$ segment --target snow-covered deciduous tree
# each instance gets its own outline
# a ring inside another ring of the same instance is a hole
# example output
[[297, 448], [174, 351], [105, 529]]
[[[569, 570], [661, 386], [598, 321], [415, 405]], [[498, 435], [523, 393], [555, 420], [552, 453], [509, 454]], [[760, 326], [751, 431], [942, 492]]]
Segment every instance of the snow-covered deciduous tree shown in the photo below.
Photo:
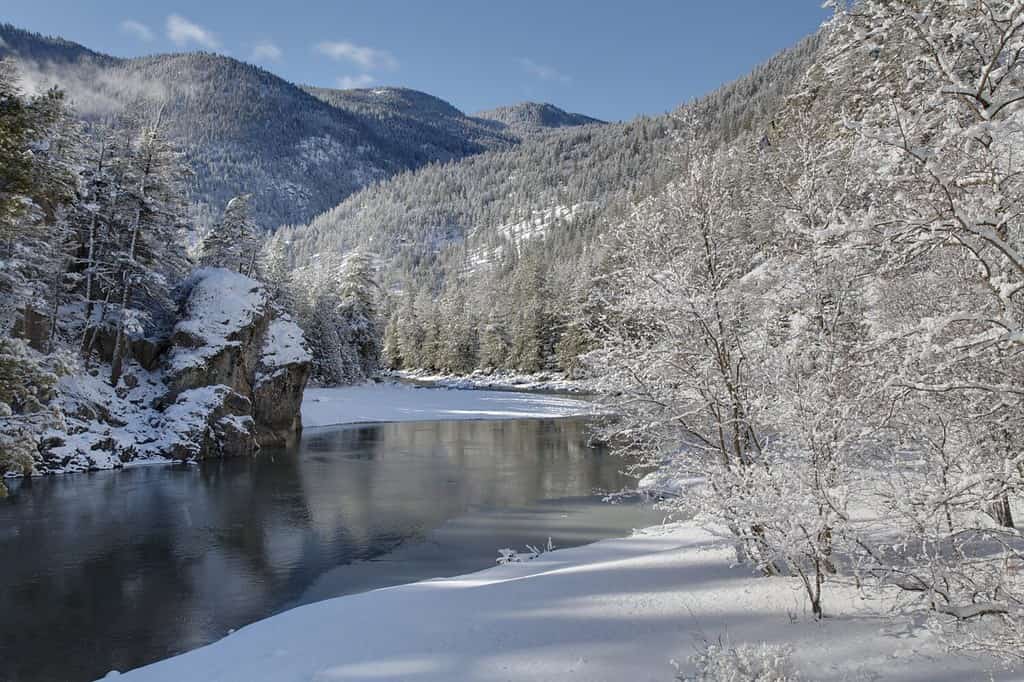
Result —
[[827, 72], [846, 91], [847, 127], [857, 135], [856, 160], [865, 171], [861, 194], [871, 199], [849, 221], [881, 255], [876, 283], [879, 350], [901, 360], [891, 365], [892, 427], [900, 433], [905, 452], [894, 454], [883, 486], [904, 555], [899, 567], [881, 553], [868, 553], [881, 572], [903, 587], [922, 594], [921, 604], [939, 616], [937, 621], [958, 631], [957, 621], [990, 615], [1007, 626], [983, 638], [959, 637], [955, 641], [1002, 656], [1021, 651], [1024, 590], [1020, 577], [1022, 550], [1011, 507], [1024, 493], [1022, 447], [1024, 368], [1020, 362], [1024, 333], [1024, 264], [1021, 220], [1024, 188], [1019, 159], [1024, 147], [1024, 4], [1014, 1], [945, 0], [941, 2], [864, 0], [849, 7], [839, 4], [826, 61]]
[[773, 491], [776, 481], [768, 460], [768, 430], [761, 413], [767, 400], [765, 381], [759, 376], [758, 343], [745, 324], [760, 304], [745, 287], [745, 277], [759, 266], [765, 235], [756, 235], [743, 207], [740, 165], [730, 158], [695, 154], [683, 179], [671, 186], [662, 197], [640, 206], [631, 221], [616, 236], [614, 248], [623, 258], [600, 347], [593, 354], [594, 369], [608, 389], [623, 393], [621, 406], [626, 418], [613, 425], [609, 439], [640, 455], [644, 464], [670, 468], [679, 477], [705, 476], [702, 494], [676, 498], [677, 507], [722, 523], [736, 538], [741, 553], [770, 575], [783, 570], [768, 535], [768, 509], [750, 509], [750, 504]]

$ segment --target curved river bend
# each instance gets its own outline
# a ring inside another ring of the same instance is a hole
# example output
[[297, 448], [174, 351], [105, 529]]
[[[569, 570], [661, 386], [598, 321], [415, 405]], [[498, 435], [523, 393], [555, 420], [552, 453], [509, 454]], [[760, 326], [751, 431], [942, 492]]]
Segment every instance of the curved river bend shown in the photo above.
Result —
[[157, 466], [11, 482], [12, 493], [0, 505], [0, 680], [91, 680], [111, 670], [126, 670], [215, 641], [233, 629], [301, 603], [427, 578], [461, 574], [493, 565], [499, 548], [544, 543], [550, 535], [556, 546], [570, 546], [619, 535], [661, 520], [657, 514], [636, 504], [603, 505], [594, 490], [618, 490], [630, 483], [619, 471], [623, 462], [587, 445], [585, 418], [373, 424], [309, 430], [294, 451], [263, 452], [255, 459], [208, 462], [198, 466]]

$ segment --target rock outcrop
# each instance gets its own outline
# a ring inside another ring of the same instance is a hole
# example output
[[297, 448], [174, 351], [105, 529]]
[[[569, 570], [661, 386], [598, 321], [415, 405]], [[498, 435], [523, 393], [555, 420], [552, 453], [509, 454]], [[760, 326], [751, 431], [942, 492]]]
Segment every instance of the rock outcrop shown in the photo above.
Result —
[[203, 269], [195, 274], [185, 307], [185, 317], [174, 327], [166, 370], [170, 397], [176, 398], [183, 392], [204, 386], [223, 385], [249, 400], [257, 444], [261, 446], [283, 445], [292, 440], [301, 429], [301, 400], [310, 372], [311, 358], [305, 347], [301, 331], [293, 321], [275, 310], [262, 286], [250, 278], [223, 269]]
[[134, 460], [159, 458], [185, 460], [251, 455], [261, 447], [286, 445], [301, 432], [301, 401], [312, 363], [299, 327], [274, 305], [261, 283], [234, 272], [213, 267], [196, 271], [185, 285], [180, 316], [167, 337], [130, 339], [125, 373], [115, 388], [103, 382], [104, 372], [68, 377], [61, 381], [61, 406], [66, 417], [66, 426], [47, 432], [35, 469], [36, 473], [118, 467]]

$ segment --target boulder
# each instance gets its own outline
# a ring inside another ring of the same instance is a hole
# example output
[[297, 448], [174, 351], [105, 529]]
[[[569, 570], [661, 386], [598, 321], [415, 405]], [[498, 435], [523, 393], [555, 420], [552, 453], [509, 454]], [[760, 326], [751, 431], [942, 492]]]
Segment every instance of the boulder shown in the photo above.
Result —
[[[130, 336], [127, 351], [131, 359], [117, 386], [108, 385], [104, 371], [61, 378], [59, 401], [67, 423], [49, 431], [34, 465], [34, 473], [114, 468], [135, 460], [161, 457], [184, 460], [253, 455], [261, 446], [283, 446], [293, 441], [301, 431], [301, 402], [312, 363], [299, 327], [271, 302], [264, 287], [255, 280], [225, 269], [205, 268], [195, 272], [186, 284], [179, 318], [166, 339]], [[113, 335], [101, 332], [96, 342], [101, 354], [112, 351]]]
[[[264, 287], [255, 280], [228, 270], [205, 267], [193, 276], [183, 309], [183, 316], [174, 328], [165, 362], [168, 390], [165, 400], [174, 400], [184, 392], [211, 385], [223, 385], [249, 401], [254, 439], [261, 446], [279, 446], [291, 442], [301, 430], [301, 405], [303, 393], [311, 371], [311, 360], [299, 327], [272, 304]], [[242, 428], [236, 424], [230, 428]]]
[[258, 440], [262, 446], [284, 446], [296, 438], [301, 431], [301, 406], [304, 389], [311, 372], [311, 357], [306, 349], [301, 331], [297, 325], [286, 316], [280, 316], [271, 321], [262, 343], [259, 364], [253, 385], [254, 418], [256, 423]]
[[193, 389], [180, 393], [174, 404], [164, 410], [162, 430], [167, 442], [165, 456], [173, 459], [192, 460], [231, 456], [251, 456], [258, 448], [252, 416], [252, 402], [226, 386], [218, 385]]

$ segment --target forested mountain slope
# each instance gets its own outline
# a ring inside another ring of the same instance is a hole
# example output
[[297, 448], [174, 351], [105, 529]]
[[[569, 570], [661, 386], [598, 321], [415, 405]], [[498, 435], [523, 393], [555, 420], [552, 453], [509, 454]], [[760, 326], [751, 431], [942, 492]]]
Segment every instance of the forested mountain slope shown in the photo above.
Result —
[[582, 347], [565, 348], [559, 360], [557, 348], [577, 315], [595, 266], [606, 256], [598, 246], [598, 238], [630, 212], [635, 203], [667, 186], [676, 172], [679, 129], [696, 130], [714, 146], [746, 134], [765, 135], [787, 92], [806, 70], [818, 49], [820, 38], [814, 35], [734, 82], [670, 114], [623, 123], [576, 126], [528, 138], [519, 146], [405, 173], [362, 190], [306, 225], [284, 227], [270, 243], [303, 276], [315, 279], [337, 267], [338, 259], [356, 249], [378, 255], [384, 288], [389, 294], [389, 361], [392, 365], [461, 371], [492, 367], [534, 370], [557, 366], [566, 370]]
[[[803, 73], [817, 49], [818, 39], [814, 35], [761, 66], [748, 75], [671, 114], [655, 117], [642, 117], [626, 123], [575, 126], [566, 130], [553, 130], [542, 139], [528, 139], [515, 148], [499, 150], [457, 162], [430, 166], [366, 188], [307, 224], [291, 226], [280, 231], [279, 240], [290, 244], [291, 260], [300, 267], [316, 258], [364, 246], [386, 259], [397, 256], [401, 262], [419, 263], [451, 248], [494, 250], [528, 231], [513, 229], [522, 222], [553, 223], [600, 213], [602, 222], [608, 223], [610, 208], [624, 209], [636, 198], [663, 186], [673, 172], [664, 151], [670, 146], [677, 117], [683, 110], [695, 116], [711, 136], [724, 141], [767, 124], [791, 84]], [[539, 230], [530, 230], [527, 239], [538, 236]], [[576, 122], [579, 115], [560, 113]], [[516, 106], [494, 111], [520, 111]]]
[[466, 115], [444, 100], [412, 89], [389, 87], [341, 90], [303, 86], [306, 91], [327, 103], [364, 121], [383, 143], [391, 145], [399, 153], [407, 154], [418, 165], [436, 161], [448, 161], [489, 150], [507, 148], [519, 142], [518, 136], [502, 132], [499, 127]]
[[469, 117], [436, 97], [406, 89], [342, 91], [298, 87], [263, 69], [224, 56], [205, 53], [168, 54], [126, 60], [100, 54], [72, 42], [31, 33], [9, 25], [0, 25], [0, 57], [14, 57], [29, 92], [41, 92], [54, 84], [66, 91], [78, 114], [94, 122], [123, 116], [127, 110], [139, 109], [151, 118], [158, 109], [170, 140], [182, 148], [195, 174], [192, 191], [196, 221], [201, 228], [213, 224], [230, 197], [251, 192], [253, 214], [264, 229], [309, 220], [372, 182], [437, 161], [446, 161], [517, 144], [520, 138], [489, 122]]
[[533, 134], [547, 129], [568, 127], [598, 123], [603, 123], [600, 120], [580, 114], [567, 112], [547, 103], [523, 102], [518, 104], [500, 107], [477, 113], [475, 117], [491, 121], [519, 134]]

